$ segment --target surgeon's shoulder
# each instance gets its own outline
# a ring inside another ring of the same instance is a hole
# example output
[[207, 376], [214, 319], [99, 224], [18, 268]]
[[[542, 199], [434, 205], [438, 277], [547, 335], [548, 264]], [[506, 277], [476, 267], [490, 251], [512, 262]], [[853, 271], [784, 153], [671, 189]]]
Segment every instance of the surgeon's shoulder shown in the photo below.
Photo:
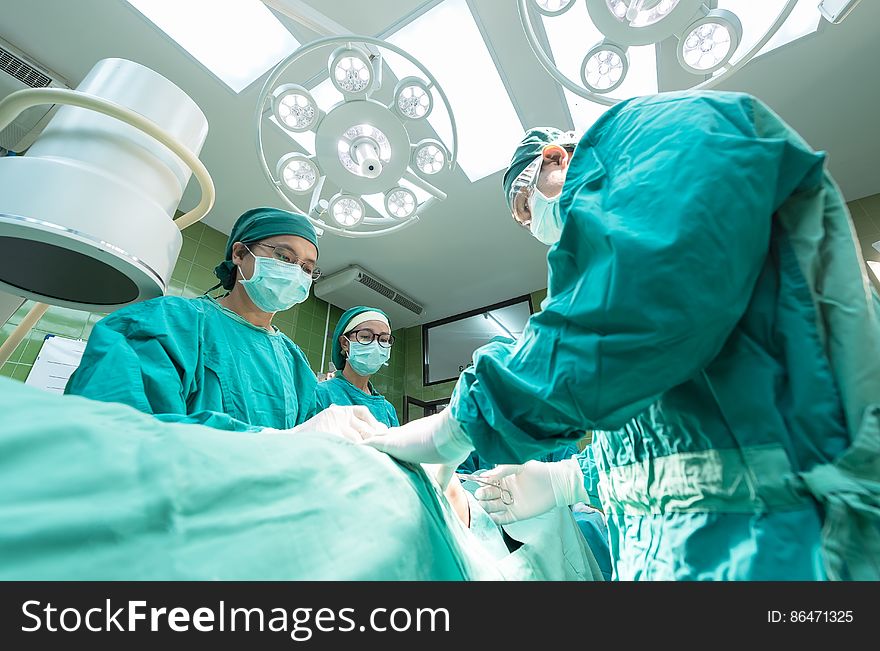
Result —
[[204, 321], [204, 315], [206, 307], [202, 300], [173, 296], [163, 296], [123, 307], [115, 311], [98, 323], [102, 326], [124, 331], [135, 331], [150, 332], [154, 331], [165, 332], [170, 328], [191, 328]]

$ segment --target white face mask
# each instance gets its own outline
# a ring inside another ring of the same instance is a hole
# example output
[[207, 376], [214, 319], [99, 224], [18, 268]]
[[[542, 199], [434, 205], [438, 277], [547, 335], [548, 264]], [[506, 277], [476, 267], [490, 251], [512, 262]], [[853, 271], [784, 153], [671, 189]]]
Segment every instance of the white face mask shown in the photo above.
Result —
[[562, 224], [560, 209], [560, 194], [553, 198], [548, 198], [535, 187], [528, 200], [531, 216], [530, 231], [535, 238], [544, 244], [550, 246], [558, 242], [561, 236]]
[[[273, 258], [256, 256], [247, 249], [254, 258], [254, 269], [250, 279], [244, 279], [242, 273], [239, 281], [256, 307], [265, 312], [272, 313], [285, 310], [304, 301], [308, 296], [313, 279], [299, 265], [285, 263]], [[241, 267], [237, 269], [241, 274]]]

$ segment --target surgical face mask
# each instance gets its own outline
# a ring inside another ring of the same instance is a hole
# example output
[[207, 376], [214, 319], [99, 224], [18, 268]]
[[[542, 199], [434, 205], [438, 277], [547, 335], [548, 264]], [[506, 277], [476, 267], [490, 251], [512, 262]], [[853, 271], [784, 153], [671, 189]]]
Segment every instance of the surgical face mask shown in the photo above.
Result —
[[551, 246], [560, 240], [562, 229], [562, 222], [560, 212], [560, 194], [553, 198], [548, 198], [536, 188], [529, 197], [529, 207], [531, 218], [529, 229], [533, 236], [545, 245]]
[[369, 376], [374, 374], [379, 370], [381, 366], [385, 365], [390, 357], [390, 348], [384, 348], [379, 345], [378, 341], [374, 341], [369, 344], [363, 344], [356, 342], [350, 342], [349, 350], [347, 359], [353, 370], [361, 376]]
[[285, 310], [304, 301], [307, 297], [312, 283], [312, 278], [298, 264], [290, 264], [271, 258], [255, 256], [247, 249], [254, 258], [254, 270], [251, 279], [241, 278], [240, 282], [253, 303], [262, 311], [272, 313]]

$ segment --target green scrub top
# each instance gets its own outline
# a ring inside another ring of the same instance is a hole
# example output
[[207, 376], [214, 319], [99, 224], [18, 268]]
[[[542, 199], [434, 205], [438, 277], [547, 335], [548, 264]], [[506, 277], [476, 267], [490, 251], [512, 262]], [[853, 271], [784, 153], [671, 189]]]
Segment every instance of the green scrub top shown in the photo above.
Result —
[[795, 132], [758, 100], [740, 93], [681, 92], [634, 99], [614, 106], [582, 137], [571, 160], [560, 202], [563, 227], [560, 241], [549, 250], [548, 297], [515, 344], [491, 343], [478, 350], [457, 384], [450, 407], [483, 458], [492, 463], [520, 462], [537, 457], [592, 428], [601, 500], [607, 519], [617, 579], [755, 579], [880, 578], [880, 328], [845, 202], [824, 168], [825, 154], [814, 152]]
[[368, 386], [370, 391], [369, 395], [357, 388], [339, 371], [332, 379], [319, 383], [316, 390], [316, 399], [318, 411], [325, 409], [332, 405], [352, 406], [357, 405], [366, 406], [377, 420], [389, 427], [398, 427], [399, 423], [395, 408], [380, 394], [376, 392], [370, 382]]
[[300, 348], [276, 328], [271, 331], [255, 326], [209, 297], [188, 298], [162, 297], [121, 308], [96, 324], [89, 339], [81, 364], [68, 383], [66, 393], [108, 402], [124, 403], [166, 421], [197, 423], [224, 430], [255, 431], [263, 427], [285, 429], [301, 424], [316, 413], [315, 396], [316, 378]]

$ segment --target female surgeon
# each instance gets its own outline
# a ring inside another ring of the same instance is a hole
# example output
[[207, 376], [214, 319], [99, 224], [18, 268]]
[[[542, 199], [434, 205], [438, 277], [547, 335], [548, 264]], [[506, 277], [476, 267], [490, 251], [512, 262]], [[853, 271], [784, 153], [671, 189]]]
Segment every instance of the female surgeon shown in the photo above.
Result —
[[225, 430], [244, 431], [306, 429], [335, 432], [356, 440], [376, 424], [365, 408], [334, 408], [316, 416], [315, 391], [317, 380], [300, 348], [271, 324], [274, 314], [305, 301], [317, 271], [318, 246], [314, 228], [305, 216], [272, 208], [255, 208], [241, 215], [232, 229], [226, 248], [226, 258], [214, 271], [228, 294], [216, 300], [207, 296], [189, 298], [166, 296], [127, 306], [102, 319], [93, 330], [80, 366], [69, 381], [65, 392], [103, 401], [124, 403], [166, 421], [197, 423]]
[[399, 423], [395, 409], [382, 395], [376, 392], [370, 378], [389, 360], [394, 339], [388, 317], [380, 309], [358, 306], [346, 311], [341, 317], [334, 331], [331, 352], [331, 359], [338, 370], [333, 378], [319, 384], [316, 391], [316, 399], [319, 410], [334, 405], [361, 405], [368, 408], [377, 421], [389, 427], [397, 427]]
[[[880, 579], [880, 304], [870, 288], [845, 202], [825, 169], [825, 159], [758, 99], [739, 93], [675, 92], [624, 101], [609, 109], [576, 144], [557, 129], [530, 129], [502, 179], [508, 206], [516, 220], [549, 247], [548, 298], [515, 344], [492, 343], [476, 351], [474, 365], [461, 375], [447, 411], [394, 429], [367, 443], [400, 459], [457, 465], [474, 447], [489, 462], [520, 464], [593, 429], [598, 487], [607, 521], [615, 576], [620, 579], [752, 579], [757, 580]], [[554, 463], [532, 462], [493, 469], [498, 486], [481, 488], [485, 505], [501, 522], [531, 517], [553, 507], [584, 500], [583, 476], [574, 458]], [[510, 506], [499, 500], [501, 486], [514, 494]]]

